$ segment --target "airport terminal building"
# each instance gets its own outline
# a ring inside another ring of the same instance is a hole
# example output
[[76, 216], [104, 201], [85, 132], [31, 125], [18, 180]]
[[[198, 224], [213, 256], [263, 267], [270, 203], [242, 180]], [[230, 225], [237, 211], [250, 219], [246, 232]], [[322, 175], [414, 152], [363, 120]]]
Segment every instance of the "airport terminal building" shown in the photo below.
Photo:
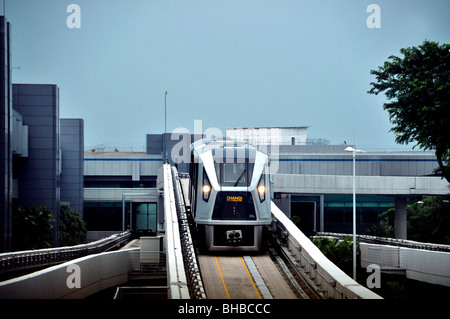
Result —
[[[257, 128], [227, 129], [227, 137], [246, 142], [260, 141], [256, 147], [271, 154], [271, 177], [273, 181], [274, 200], [286, 215], [300, 217], [303, 232], [310, 235], [317, 231], [340, 232], [352, 232], [352, 188], [349, 184], [353, 174], [353, 163], [352, 152], [345, 151], [350, 145], [331, 145], [312, 142], [308, 140], [306, 127], [291, 128]], [[179, 172], [188, 172], [190, 157], [183, 153], [189, 149], [189, 143], [201, 137], [187, 134], [148, 134], [146, 152], [128, 152], [97, 150], [87, 150], [84, 155], [84, 215], [90, 231], [91, 239], [114, 232], [120, 231], [123, 227], [142, 230], [136, 221], [144, 220], [149, 232], [155, 233], [163, 228], [156, 183], [158, 172], [166, 158], [171, 164], [177, 165]], [[444, 194], [448, 192], [445, 181], [433, 173], [438, 166], [434, 152], [370, 152], [358, 153], [356, 157], [357, 193], [357, 232], [362, 233], [377, 221], [379, 214], [394, 206], [398, 208], [406, 205], [406, 201], [425, 194]], [[267, 143], [267, 134], [270, 130], [273, 135], [279, 134], [277, 142]], [[417, 189], [409, 184], [401, 183], [417, 183]], [[422, 180], [426, 181], [427, 186], [420, 186]], [[261, 130], [261, 138], [257, 137], [257, 130]], [[124, 201], [123, 194], [129, 194]], [[125, 217], [123, 208], [125, 202]]]

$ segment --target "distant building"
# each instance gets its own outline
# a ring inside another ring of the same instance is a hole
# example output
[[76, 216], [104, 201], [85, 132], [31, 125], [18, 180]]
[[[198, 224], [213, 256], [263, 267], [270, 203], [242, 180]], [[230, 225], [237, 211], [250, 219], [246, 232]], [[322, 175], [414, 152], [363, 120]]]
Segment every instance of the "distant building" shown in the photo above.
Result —
[[268, 144], [285, 145], [307, 145], [307, 132], [308, 126], [303, 126], [301, 127], [263, 127], [241, 128], [226, 128], [226, 137], [230, 139], [234, 139], [246, 142], [252, 145], [264, 145]]
[[[239, 137], [245, 141], [254, 143], [272, 133], [281, 134], [275, 153], [271, 153], [271, 173], [276, 182], [274, 190], [274, 200], [287, 216], [292, 217], [297, 216], [302, 222], [302, 230], [308, 235], [317, 231], [352, 232], [352, 189], [331, 189], [334, 185], [313, 184], [314, 190], [305, 189], [300, 185], [293, 185], [297, 177], [304, 176], [326, 181], [332, 181], [343, 177], [348, 179], [352, 174], [352, 153], [344, 150], [349, 145], [327, 145], [327, 143], [307, 143], [306, 126], [297, 130], [260, 129], [227, 129], [228, 137]], [[189, 144], [200, 137], [181, 133], [174, 141], [169, 134], [148, 134], [146, 152], [85, 152], [85, 217], [92, 240], [103, 234], [121, 231], [124, 224], [126, 228], [137, 229], [136, 221], [142, 213], [142, 209], [148, 209], [148, 204], [152, 204], [153, 215], [146, 215], [145, 220], [151, 219], [152, 231], [162, 227], [163, 218], [159, 197], [155, 195], [127, 198], [123, 217], [122, 193], [158, 193], [156, 181], [159, 170], [166, 159], [172, 164], [178, 166], [180, 172], [189, 172], [190, 156], [184, 152], [189, 152]], [[401, 195], [389, 194], [389, 185], [383, 186], [384, 182], [392, 177], [432, 177], [433, 187], [437, 184], [442, 192], [441, 178], [434, 175], [434, 170], [438, 165], [434, 152], [367, 152], [358, 154], [356, 174], [369, 180], [380, 180], [380, 193], [357, 194], [357, 214], [358, 232], [362, 233], [377, 221], [380, 214], [398, 203], [418, 195]], [[294, 136], [305, 143], [301, 145], [284, 143]], [[283, 186], [288, 186], [295, 191], [283, 191]], [[435, 190], [430, 185], [430, 193]], [[255, 146], [265, 148], [259, 144]]]
[[[164, 210], [160, 207], [156, 186], [158, 171], [163, 165], [162, 148], [158, 154], [147, 154], [143, 152], [99, 152], [94, 149], [84, 153], [84, 218], [88, 227], [88, 241], [95, 240], [126, 229], [131, 229], [145, 233], [155, 233], [163, 228], [164, 215], [156, 216]], [[125, 199], [127, 207], [122, 207]]]
[[60, 142], [61, 158], [61, 172], [60, 176], [61, 188], [60, 199], [61, 203], [68, 204], [80, 213], [81, 218], [84, 218], [84, 119], [73, 118], [69, 119], [60, 119]]
[[12, 237], [12, 195], [13, 191], [12, 176], [12, 152], [13, 148], [12, 141], [12, 120], [13, 116], [12, 105], [11, 57], [11, 26], [4, 16], [0, 16], [0, 41], [1, 45], [0, 56], [0, 145], [0, 240], [0, 251], [6, 251], [10, 249]]
[[13, 171], [13, 180], [14, 190], [12, 198], [13, 210], [21, 206], [39, 206], [44, 205], [52, 212], [55, 220], [52, 231], [53, 245], [57, 247], [59, 240], [59, 210], [61, 202], [67, 204], [78, 211], [83, 217], [84, 201], [83, 182], [84, 125], [82, 119], [60, 119], [59, 102], [59, 89], [56, 85], [48, 84], [13, 84], [13, 97], [14, 119], [16, 123], [12, 132], [14, 142]]
[[23, 140], [27, 144], [20, 147], [24, 149], [28, 146], [27, 157], [17, 156], [13, 159], [14, 182], [17, 186], [17, 196], [14, 200], [15, 207], [22, 206], [45, 205], [50, 211], [54, 212], [55, 221], [54, 225], [55, 241], [59, 228], [59, 215], [60, 193], [60, 143], [59, 134], [60, 130], [59, 107], [59, 88], [55, 85], [13, 84], [13, 107], [16, 112], [21, 115], [23, 125], [28, 126], [28, 141]]
[[12, 249], [13, 219], [13, 213], [19, 206], [39, 206], [44, 205], [53, 212], [53, 216], [55, 220], [52, 231], [53, 245], [58, 246], [59, 228], [59, 208], [61, 202], [69, 204], [80, 212], [82, 217], [84, 205], [83, 173], [84, 131], [83, 119], [60, 119], [59, 88], [53, 84], [12, 84], [10, 63], [12, 54], [10, 49], [11, 35], [11, 27], [4, 17], [0, 17], [0, 40], [3, 44], [0, 53], [1, 74], [0, 79], [0, 176], [0, 193], [0, 251], [8, 251]]

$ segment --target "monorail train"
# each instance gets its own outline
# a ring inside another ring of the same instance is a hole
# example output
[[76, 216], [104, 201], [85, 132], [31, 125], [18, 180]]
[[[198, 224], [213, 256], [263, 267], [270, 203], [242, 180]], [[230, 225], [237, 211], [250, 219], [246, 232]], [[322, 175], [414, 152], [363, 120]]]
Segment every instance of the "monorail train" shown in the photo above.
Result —
[[191, 192], [190, 196], [192, 216], [205, 248], [209, 251], [259, 251], [262, 247], [263, 232], [271, 222], [269, 167], [269, 156], [250, 145], [227, 140], [221, 141], [200, 140], [191, 144]]

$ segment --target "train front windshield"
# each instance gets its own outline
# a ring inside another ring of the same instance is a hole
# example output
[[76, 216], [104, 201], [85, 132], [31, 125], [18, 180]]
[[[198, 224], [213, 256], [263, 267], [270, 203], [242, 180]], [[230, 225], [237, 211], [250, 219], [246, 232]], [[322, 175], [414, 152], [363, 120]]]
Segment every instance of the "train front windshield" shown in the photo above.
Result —
[[254, 163], [249, 163], [248, 159], [246, 159], [245, 163], [215, 163], [218, 181], [221, 186], [244, 187], [250, 186], [252, 176], [253, 172]]

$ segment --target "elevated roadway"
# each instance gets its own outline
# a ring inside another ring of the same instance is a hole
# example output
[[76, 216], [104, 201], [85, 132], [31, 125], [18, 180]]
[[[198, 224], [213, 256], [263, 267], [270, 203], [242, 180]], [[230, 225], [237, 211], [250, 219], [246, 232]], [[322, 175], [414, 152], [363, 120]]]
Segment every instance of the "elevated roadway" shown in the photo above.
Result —
[[[361, 195], [380, 195], [401, 196], [424, 195], [445, 195], [449, 193], [448, 182], [440, 177], [398, 176], [356, 176], [356, 183], [357, 193]], [[320, 195], [327, 194], [352, 194], [353, 190], [353, 176], [341, 175], [313, 175], [291, 174], [273, 174], [271, 177], [274, 183], [274, 191], [289, 194], [316, 194]]]
[[[401, 239], [407, 239], [406, 211], [407, 197], [423, 195], [447, 195], [450, 191], [449, 185], [446, 180], [439, 177], [419, 176], [356, 176], [355, 181], [356, 195], [386, 195], [395, 197], [395, 237]], [[292, 174], [271, 174], [274, 192], [285, 194], [320, 195], [322, 201], [324, 195], [347, 195], [353, 193], [353, 175], [314, 175]], [[324, 205], [320, 205], [319, 231], [324, 231]], [[281, 204], [286, 208], [289, 202]]]

